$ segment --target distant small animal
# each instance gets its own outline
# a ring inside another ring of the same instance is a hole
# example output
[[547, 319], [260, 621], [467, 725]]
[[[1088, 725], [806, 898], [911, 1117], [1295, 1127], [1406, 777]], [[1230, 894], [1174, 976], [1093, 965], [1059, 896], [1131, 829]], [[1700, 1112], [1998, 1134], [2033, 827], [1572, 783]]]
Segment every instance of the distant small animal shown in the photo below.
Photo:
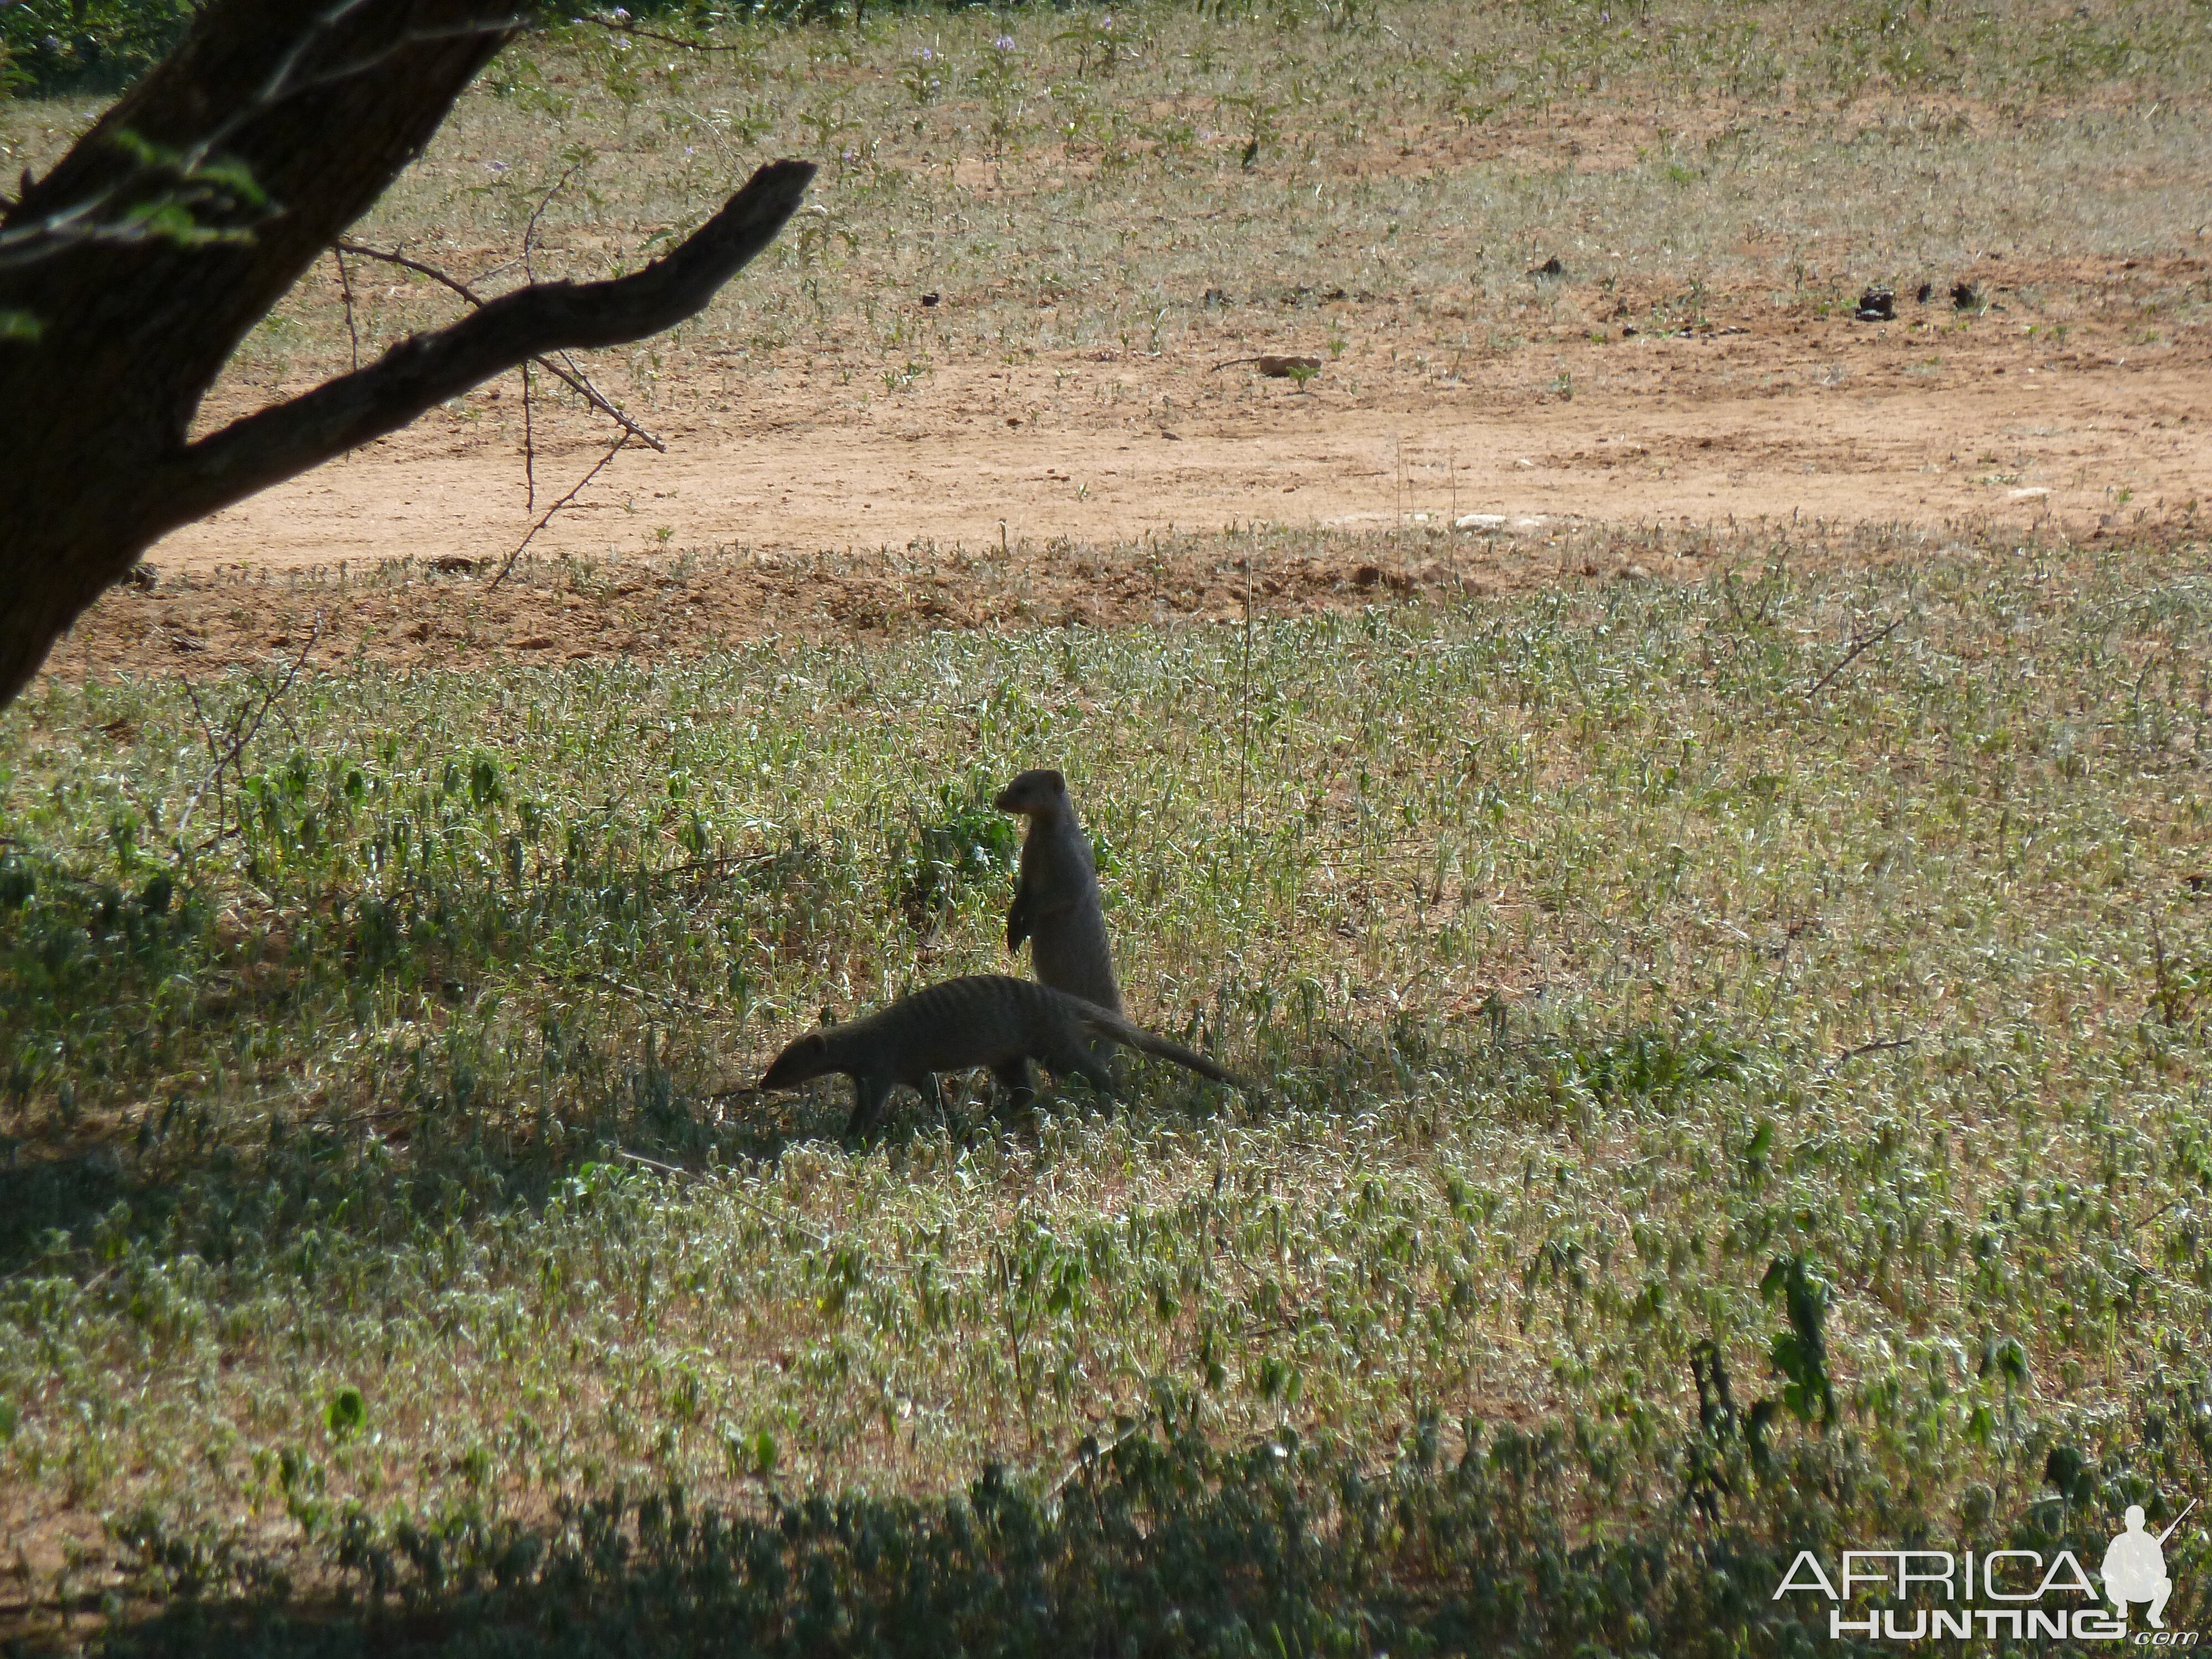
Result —
[[996, 810], [1027, 817], [1028, 828], [1020, 856], [1015, 893], [1006, 915], [1006, 948], [1018, 953], [1025, 938], [1030, 942], [1034, 975], [1041, 983], [1119, 1013], [1123, 1006], [1115, 977], [1091, 846], [1081, 828], [1062, 773], [1051, 769], [1033, 769], [1019, 774], [993, 800]]
[[1035, 1099], [1030, 1064], [1035, 1060], [1059, 1078], [1081, 1074], [1109, 1097], [1115, 1092], [1111, 1073], [1092, 1050], [1093, 1041], [1108, 1040], [1173, 1061], [1211, 1079], [1249, 1091], [1251, 1084], [1203, 1055], [1134, 1026], [1114, 1012], [1031, 981], [1006, 975], [976, 975], [954, 979], [917, 991], [865, 1018], [811, 1030], [782, 1050], [761, 1079], [762, 1090], [790, 1088], [831, 1073], [848, 1074], [854, 1080], [854, 1106], [844, 1132], [848, 1138], [865, 1133], [876, 1125], [890, 1091], [902, 1085], [928, 1097], [936, 1073], [988, 1067], [1020, 1109]]
[[1223, 361], [1214, 364], [1209, 372], [1216, 372], [1230, 367], [1248, 364], [1254, 365], [1262, 376], [1269, 378], [1292, 378], [1318, 373], [1322, 362], [1317, 356], [1262, 355]]

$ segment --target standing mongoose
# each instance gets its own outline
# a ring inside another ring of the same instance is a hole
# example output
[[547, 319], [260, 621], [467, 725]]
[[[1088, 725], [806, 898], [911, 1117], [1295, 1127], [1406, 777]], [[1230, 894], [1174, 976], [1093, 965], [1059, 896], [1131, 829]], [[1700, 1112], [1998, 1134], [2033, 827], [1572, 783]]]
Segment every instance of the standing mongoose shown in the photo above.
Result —
[[761, 1089], [789, 1088], [835, 1072], [853, 1077], [855, 1104], [844, 1132], [850, 1138], [872, 1127], [891, 1089], [902, 1084], [923, 1093], [934, 1073], [988, 1067], [1020, 1108], [1034, 1099], [1030, 1063], [1033, 1059], [1060, 1078], [1079, 1073], [1109, 1097], [1114, 1090], [1110, 1071], [1092, 1054], [1091, 1042], [1106, 1039], [1165, 1058], [1211, 1079], [1249, 1091], [1250, 1084], [1204, 1056], [1133, 1026], [1117, 1013], [1033, 982], [1006, 975], [975, 975], [949, 980], [912, 994], [863, 1018], [811, 1030], [782, 1050], [761, 1079]]
[[1091, 848], [1079, 825], [1062, 775], [1055, 769], [1030, 769], [1018, 775], [994, 800], [997, 810], [1029, 817], [1029, 828], [1022, 848], [1015, 896], [1007, 914], [1006, 945], [1013, 952], [1029, 938], [1035, 975], [1039, 982], [1117, 1013], [1123, 1010], [1113, 967]]

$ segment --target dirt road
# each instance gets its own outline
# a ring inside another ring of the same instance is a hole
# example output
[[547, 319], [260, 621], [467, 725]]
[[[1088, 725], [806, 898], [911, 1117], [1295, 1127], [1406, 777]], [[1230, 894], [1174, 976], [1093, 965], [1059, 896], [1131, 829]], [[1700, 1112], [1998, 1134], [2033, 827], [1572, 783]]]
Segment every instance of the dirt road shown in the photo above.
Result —
[[[948, 365], [890, 389], [788, 353], [764, 374], [677, 363], [640, 415], [669, 447], [625, 451], [537, 536], [533, 550], [605, 556], [716, 546], [811, 553], [1118, 541], [1252, 521], [1357, 528], [1474, 514], [1612, 523], [1806, 517], [1929, 526], [1981, 517], [2023, 523], [2048, 515], [2078, 536], [2212, 497], [2212, 340], [2197, 330], [2147, 343], [2089, 324], [2053, 332], [1996, 310], [1969, 317], [1905, 300], [1892, 324], [1787, 316], [1743, 295], [1691, 337], [1566, 329], [1480, 357], [1450, 351], [1403, 311], [1340, 323], [1352, 339], [1304, 389], [1232, 368], [1123, 354]], [[151, 558], [162, 572], [447, 556], [502, 556], [528, 528], [516, 383], [511, 376], [386, 441], [167, 538]], [[604, 447], [603, 428], [539, 410], [537, 509], [574, 486]], [[1311, 315], [1252, 327], [1255, 349], [1314, 349], [1323, 321]]]

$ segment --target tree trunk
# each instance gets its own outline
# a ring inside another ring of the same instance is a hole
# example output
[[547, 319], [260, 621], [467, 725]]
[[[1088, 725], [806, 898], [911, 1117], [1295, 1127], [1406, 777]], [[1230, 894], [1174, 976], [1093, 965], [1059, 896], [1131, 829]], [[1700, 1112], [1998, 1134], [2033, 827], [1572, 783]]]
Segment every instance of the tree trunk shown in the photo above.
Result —
[[[73, 621], [167, 532], [405, 423], [434, 404], [545, 350], [643, 338], [695, 313], [794, 212], [815, 169], [799, 162], [772, 163], [672, 254], [626, 279], [594, 284], [541, 283], [501, 298], [449, 328], [400, 343], [378, 362], [188, 445], [185, 435], [203, 396], [242, 337], [424, 147], [457, 97], [510, 34], [514, 8], [477, 0], [366, 0], [309, 11], [285, 0], [210, 0], [177, 51], [138, 84], [0, 221], [0, 312], [28, 315], [36, 335], [0, 337], [0, 707], [15, 698]], [[133, 228], [133, 208], [169, 206], [164, 234]], [[221, 170], [241, 163], [250, 185]]]

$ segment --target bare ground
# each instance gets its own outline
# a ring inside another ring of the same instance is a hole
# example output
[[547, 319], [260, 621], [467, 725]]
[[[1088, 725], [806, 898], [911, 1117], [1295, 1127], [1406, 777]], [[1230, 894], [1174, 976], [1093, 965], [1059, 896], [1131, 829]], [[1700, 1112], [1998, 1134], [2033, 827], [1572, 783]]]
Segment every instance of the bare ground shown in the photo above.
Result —
[[[516, 382], [489, 387], [361, 453], [168, 538], [150, 557], [155, 588], [116, 590], [58, 653], [52, 672], [203, 672], [297, 649], [321, 616], [317, 657], [462, 664], [697, 648], [767, 633], [864, 634], [894, 627], [1120, 623], [1232, 613], [1244, 602], [1242, 556], [1222, 531], [1267, 526], [1253, 597], [1273, 611], [1354, 602], [1425, 586], [1513, 587], [1617, 573], [1632, 556], [1595, 551], [1638, 526], [1721, 534], [1784, 522], [1880, 526], [1920, 538], [2031, 526], [2078, 540], [2191, 521], [2212, 487], [2212, 342], [2187, 326], [2154, 341], [2123, 322], [2031, 330], [2005, 306], [2008, 289], [2205, 281], [2203, 260], [1978, 270], [1986, 312], [1901, 296], [1896, 322], [1805, 316], [1748, 295], [1710, 298], [1704, 326], [1686, 335], [1626, 334], [1595, 291], [1565, 296], [1569, 324], [1479, 359], [1449, 353], [1406, 303], [1353, 295], [1280, 314], [1252, 304], [1219, 337], [1260, 351], [1345, 346], [1304, 389], [1235, 367], [1137, 354], [1045, 354], [995, 368], [968, 358], [867, 398], [798, 351], [740, 382], [703, 357], [668, 365], [647, 419], [668, 450], [625, 449], [538, 532], [510, 580], [489, 581], [532, 525], [605, 453], [605, 428], [540, 400], [534, 423], [536, 507], [528, 507]], [[1640, 562], [1659, 577], [1699, 567], [1654, 556]]]

